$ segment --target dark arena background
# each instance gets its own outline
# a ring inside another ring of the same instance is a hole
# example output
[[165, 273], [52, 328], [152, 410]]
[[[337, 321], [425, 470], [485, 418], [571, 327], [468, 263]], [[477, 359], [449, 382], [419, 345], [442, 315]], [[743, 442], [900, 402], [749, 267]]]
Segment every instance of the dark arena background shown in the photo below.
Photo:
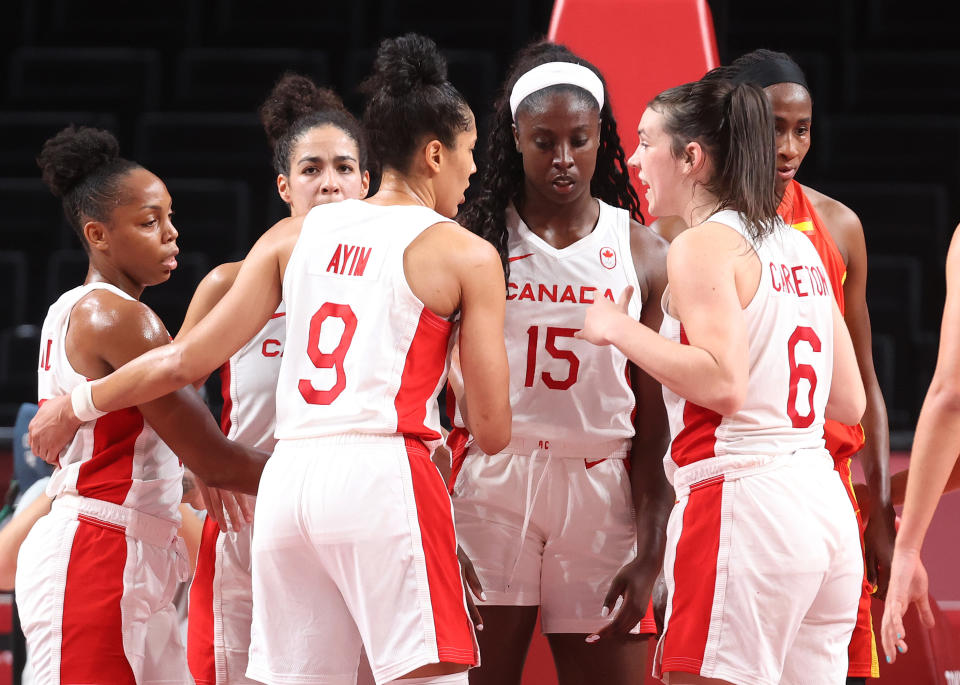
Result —
[[[20, 403], [35, 402], [40, 323], [57, 294], [83, 282], [87, 257], [63, 218], [59, 203], [41, 183], [35, 158], [44, 140], [69, 123], [109, 128], [120, 140], [123, 154], [162, 176], [173, 198], [180, 245], [179, 267], [166, 285], [149, 289], [143, 298], [175, 333], [197, 282], [213, 265], [242, 256], [261, 232], [286, 214], [276, 192], [268, 145], [255, 110], [284, 71], [301, 72], [338, 91], [356, 113], [362, 106], [356, 88], [368, 71], [379, 39], [413, 30], [433, 37], [447, 55], [451, 79], [477, 112], [481, 152], [493, 101], [513, 54], [528, 41], [552, 33], [603, 68], [615, 103], [640, 97], [640, 110], [618, 107], [620, 132], [629, 156], [643, 102], [662, 88], [699, 77], [715, 56], [723, 63], [760, 46], [789, 52], [805, 69], [814, 99], [813, 145], [797, 179], [849, 205], [862, 219], [869, 256], [868, 301], [872, 320], [874, 360], [890, 417], [893, 473], [905, 466], [918, 413], [935, 365], [944, 292], [944, 259], [960, 208], [960, 37], [938, 3], [881, 0], [811, 0], [801, 4], [762, 0], [629, 0], [560, 1], [489, 0], [476, 4], [411, 0], [355, 0], [337, 3], [274, 3], [239, 0], [170, 0], [158, 5], [119, 0], [2, 0], [0, 7], [0, 488], [13, 474], [14, 423]], [[960, 501], [946, 497], [927, 537], [925, 558], [940, 611], [938, 628], [923, 632], [911, 610], [910, 627], [925, 636], [892, 668], [882, 663], [880, 683], [960, 683], [960, 593], [954, 581], [960, 562], [956, 533]], [[544, 640], [537, 636], [524, 683], [549, 685], [556, 682]], [[0, 685], [11, 682], [15, 639], [0, 636]], [[10, 598], [0, 597], [0, 635], [11, 631]], [[588, 21], [571, 20], [586, 7]], [[874, 601], [877, 625], [882, 605]]]

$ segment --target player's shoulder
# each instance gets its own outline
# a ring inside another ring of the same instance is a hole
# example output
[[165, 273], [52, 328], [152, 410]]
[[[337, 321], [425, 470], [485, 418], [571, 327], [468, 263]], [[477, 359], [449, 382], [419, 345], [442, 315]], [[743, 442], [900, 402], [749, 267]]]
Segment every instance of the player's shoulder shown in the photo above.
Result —
[[243, 260], [220, 264], [213, 268], [201, 281], [197, 288], [197, 292], [204, 291], [214, 296], [218, 300], [228, 291], [235, 281], [243, 262]]
[[631, 249], [661, 260], [665, 259], [670, 243], [662, 236], [656, 232], [650, 227], [635, 220], [631, 220], [630, 225], [630, 233]]
[[441, 251], [445, 259], [449, 259], [465, 265], [475, 265], [500, 264], [500, 257], [495, 247], [487, 240], [469, 230], [453, 220], [443, 220], [431, 225], [423, 232], [423, 236], [428, 239], [433, 247]]
[[159, 344], [169, 342], [169, 333], [157, 314], [146, 305], [138, 300], [126, 298], [106, 288], [98, 288], [92, 290], [77, 302], [70, 314], [71, 328], [81, 335], [103, 340], [134, 337]]
[[863, 228], [859, 218], [855, 212], [841, 202], [821, 192], [807, 186], [801, 186], [805, 194], [828, 230], [835, 239], [841, 241], [847, 236], [858, 233], [862, 234]]

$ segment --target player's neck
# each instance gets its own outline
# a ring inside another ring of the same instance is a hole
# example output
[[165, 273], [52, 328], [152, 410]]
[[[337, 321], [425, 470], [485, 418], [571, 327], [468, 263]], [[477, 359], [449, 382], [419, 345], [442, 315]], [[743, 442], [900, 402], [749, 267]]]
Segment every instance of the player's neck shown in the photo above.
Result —
[[115, 287], [134, 298], [138, 300], [145, 289], [143, 285], [135, 282], [131, 277], [114, 264], [95, 264], [91, 259], [84, 284], [97, 283], [106, 283]]
[[561, 249], [590, 234], [596, 226], [599, 216], [599, 203], [588, 193], [584, 193], [578, 198], [568, 203], [559, 204], [546, 198], [536, 190], [527, 186], [522, 201], [518, 202], [517, 210], [526, 225], [529, 229], [554, 247]]
[[435, 200], [432, 192], [427, 187], [421, 187], [413, 181], [390, 170], [386, 170], [383, 175], [378, 192], [368, 201], [374, 204], [393, 205], [420, 205], [435, 208]]

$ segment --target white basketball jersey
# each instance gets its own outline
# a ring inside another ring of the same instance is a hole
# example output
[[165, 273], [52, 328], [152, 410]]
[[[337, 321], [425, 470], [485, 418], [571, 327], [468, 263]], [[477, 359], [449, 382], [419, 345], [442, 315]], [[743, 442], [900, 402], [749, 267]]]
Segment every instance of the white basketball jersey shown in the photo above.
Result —
[[[183, 469], [177, 457], [156, 434], [135, 407], [109, 413], [93, 421], [82, 424], [75, 436], [65, 449], [47, 487], [47, 496], [76, 495], [105, 501], [179, 523], [178, 507], [182, 496]], [[39, 402], [72, 392], [73, 388], [87, 379], [73, 369], [67, 357], [65, 343], [71, 313], [76, 303], [93, 290], [105, 289], [126, 299], [134, 299], [117, 288], [105, 283], [90, 283], [65, 292], [49, 309], [42, 328], [38, 388]]]
[[221, 384], [224, 403], [221, 415], [221, 428], [229, 439], [268, 453], [272, 452], [276, 442], [274, 435], [276, 424], [276, 395], [285, 338], [285, 306], [282, 302], [269, 322], [221, 368]]
[[[627, 285], [635, 287], [629, 306], [630, 316], [639, 319], [643, 302], [630, 248], [630, 213], [599, 201], [599, 222], [589, 235], [560, 250], [530, 231], [512, 205], [506, 211], [510, 268], [505, 321], [505, 338], [510, 374], [510, 398], [513, 415], [512, 430], [514, 441], [546, 447], [563, 445], [564, 451], [584, 457], [605, 455], [626, 446], [635, 433], [632, 421], [635, 399], [630, 382], [627, 358], [615, 346], [598, 346], [572, 337], [583, 325], [586, 308], [598, 297], [618, 298]], [[611, 448], [611, 441], [624, 441], [618, 448]], [[454, 422], [462, 427], [462, 419], [457, 415]]]
[[298, 439], [350, 432], [413, 435], [427, 441], [440, 440], [437, 395], [447, 377], [451, 323], [430, 312], [412, 292], [403, 272], [404, 250], [425, 228], [448, 220], [430, 209], [414, 206], [377, 206], [356, 199], [316, 206], [307, 215], [283, 277], [283, 299], [286, 305], [286, 340], [277, 391], [277, 439]]
[[[743, 312], [747, 326], [749, 350], [749, 381], [744, 405], [735, 414], [724, 416], [683, 399], [664, 385], [663, 393], [671, 427], [672, 443], [664, 464], [671, 482], [676, 469], [713, 458], [721, 473], [726, 465], [748, 466], [751, 457], [766, 457], [792, 453], [804, 449], [824, 449], [823, 429], [824, 413], [830, 390], [833, 368], [833, 297], [826, 271], [813, 244], [800, 232], [786, 226], [778, 219], [775, 231], [755, 247], [762, 267], [758, 291]], [[681, 323], [665, 312], [660, 334], [682, 344], [689, 344]], [[707, 219], [737, 229], [753, 245], [737, 211], [725, 210]]]

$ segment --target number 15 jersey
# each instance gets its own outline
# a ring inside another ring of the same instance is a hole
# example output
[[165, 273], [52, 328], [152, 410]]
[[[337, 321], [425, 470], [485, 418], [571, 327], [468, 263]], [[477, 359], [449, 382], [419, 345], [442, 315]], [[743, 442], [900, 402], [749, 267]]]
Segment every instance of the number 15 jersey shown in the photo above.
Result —
[[409, 287], [403, 265], [405, 249], [425, 228], [450, 220], [427, 208], [414, 206], [379, 206], [354, 199], [314, 207], [305, 218], [283, 278], [283, 299], [286, 305], [286, 339], [277, 390], [277, 440], [298, 439], [345, 433], [404, 434], [429, 442], [441, 440], [437, 394], [445, 381], [449, 365], [449, 337], [453, 325], [425, 308]]
[[598, 297], [618, 298], [628, 285], [635, 289], [629, 305], [629, 316], [639, 320], [641, 308], [641, 292], [630, 249], [630, 218], [628, 212], [599, 201], [599, 218], [592, 233], [560, 250], [530, 231], [512, 206], [507, 209], [508, 249], [510, 263], [505, 324], [505, 339], [510, 371], [510, 392], [514, 438], [569, 447], [583, 446], [583, 456], [591, 456], [599, 444], [604, 456], [612, 451], [607, 443], [621, 439], [625, 444], [634, 434], [632, 415], [635, 405], [626, 357], [613, 346], [598, 346], [572, 337], [583, 325], [586, 308]]

